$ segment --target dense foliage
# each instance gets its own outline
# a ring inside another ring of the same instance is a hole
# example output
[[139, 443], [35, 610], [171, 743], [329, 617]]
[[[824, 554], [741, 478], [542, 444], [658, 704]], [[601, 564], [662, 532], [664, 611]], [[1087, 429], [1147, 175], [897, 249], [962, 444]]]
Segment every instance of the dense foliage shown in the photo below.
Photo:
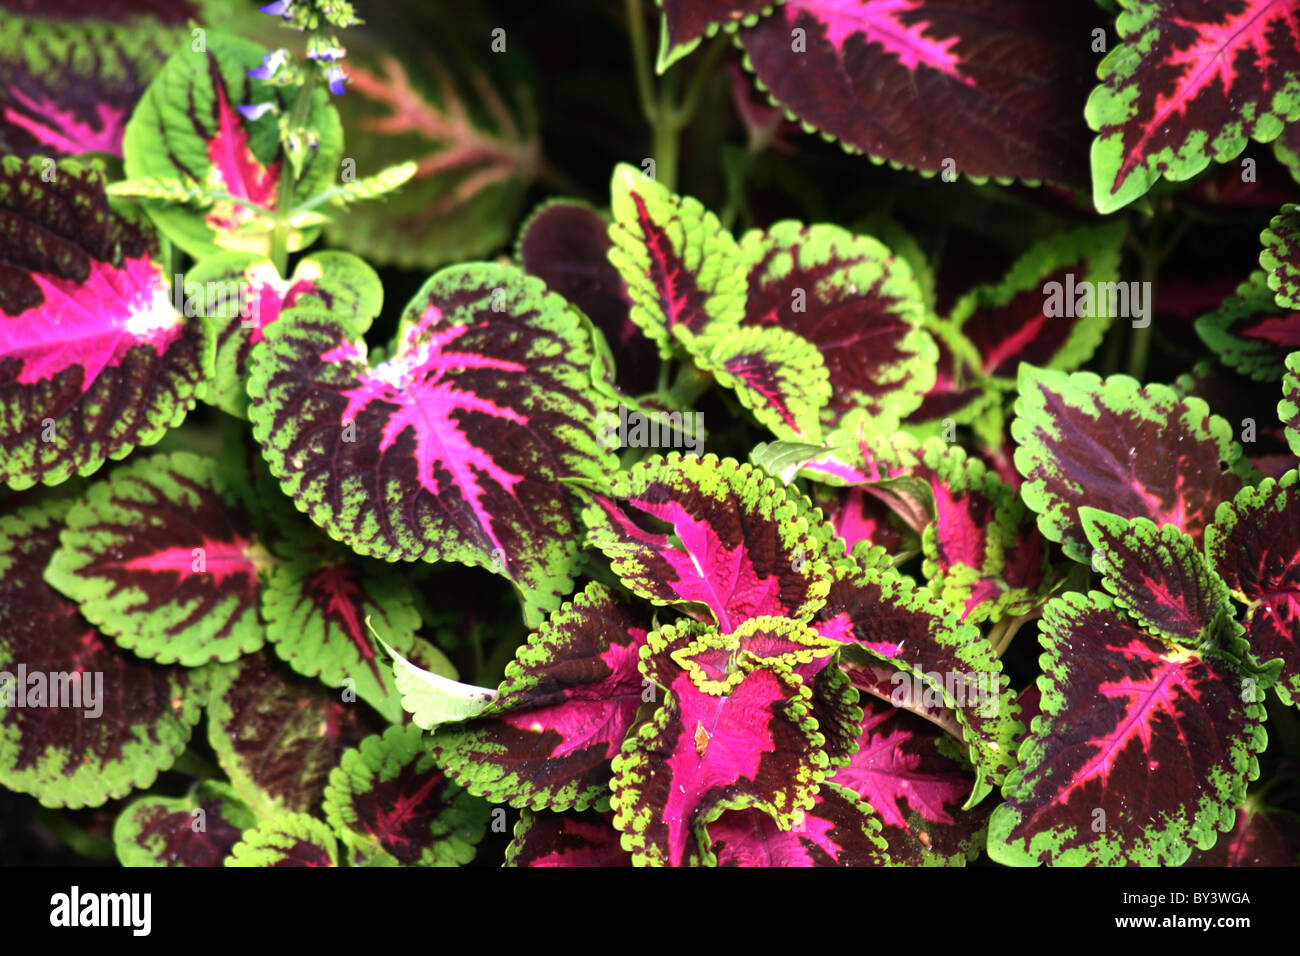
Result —
[[135, 866], [512, 866], [1295, 865], [1300, 856], [1300, 308], [1300, 0], [784, 0], [677, 0], [540, 4], [312, 0], [77, 3], [0, 0], [0, 781], [27, 834], [55, 834], [79, 855]]

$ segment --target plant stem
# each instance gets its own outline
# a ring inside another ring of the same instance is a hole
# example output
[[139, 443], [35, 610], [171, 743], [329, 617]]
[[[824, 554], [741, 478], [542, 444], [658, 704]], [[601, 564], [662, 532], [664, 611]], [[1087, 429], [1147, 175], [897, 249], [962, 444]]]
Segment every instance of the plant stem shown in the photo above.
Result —
[[[1031, 613], [1013, 618], [1007, 618], [995, 625], [989, 637], [992, 643], [995, 656], [1000, 658], [1010, 646], [1011, 642], [1023, 625], [1039, 616], [1036, 611]], [[999, 625], [1003, 625], [1001, 631], [998, 630]]]
[[1154, 324], [1154, 297], [1155, 283], [1160, 264], [1156, 233], [1153, 231], [1150, 243], [1145, 246], [1141, 255], [1142, 271], [1141, 279], [1144, 289], [1149, 289], [1147, 324], [1143, 327], [1135, 328], [1129, 358], [1128, 374], [1140, 382], [1145, 376]]
[[[275, 211], [275, 224], [272, 234], [271, 259], [281, 277], [287, 277], [289, 248], [290, 220], [294, 211], [292, 207], [296, 184], [293, 165], [286, 154], [282, 159], [282, 166]], [[288, 129], [292, 132], [301, 126], [309, 109], [317, 72], [312, 64], [306, 71], [306, 77], [295, 98]]]
[[676, 191], [680, 128], [673, 103], [676, 84], [676, 73], [669, 73], [660, 88], [659, 105], [653, 125], [652, 157], [655, 163], [655, 178], [670, 191]]
[[648, 47], [640, 0], [624, 0], [635, 68], [638, 95], [644, 117], [653, 126], [657, 124], [657, 117], [653, 94], [653, 78], [650, 65]]

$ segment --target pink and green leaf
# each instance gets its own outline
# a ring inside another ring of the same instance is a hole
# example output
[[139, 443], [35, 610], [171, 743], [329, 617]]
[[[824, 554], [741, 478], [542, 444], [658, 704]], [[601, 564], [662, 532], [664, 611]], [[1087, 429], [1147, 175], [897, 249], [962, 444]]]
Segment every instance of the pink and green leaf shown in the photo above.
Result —
[[783, 828], [771, 814], [764, 809], [751, 807], [752, 800], [744, 797], [721, 804], [710, 813], [700, 828], [700, 849], [703, 865], [750, 867], [857, 867], [888, 866], [893, 862], [881, 833], [881, 821], [870, 806], [849, 789], [823, 782], [811, 806], [793, 825]]
[[665, 458], [647, 460], [616, 478], [608, 494], [592, 492], [584, 514], [588, 543], [603, 552], [621, 581], [635, 593], [657, 605], [685, 605], [686, 612], [716, 622], [724, 633], [735, 629], [745, 619], [763, 615], [781, 615], [805, 621], [824, 600], [826, 562], [814, 528], [821, 520], [807, 500], [752, 466], [729, 459], [682, 457], [674, 452]]
[[174, 308], [151, 228], [112, 210], [105, 194], [102, 168], [66, 161], [59, 164], [51, 182], [42, 176], [41, 160], [23, 161], [13, 156], [0, 158], [0, 216], [6, 224], [0, 239], [0, 409], [6, 424], [0, 439], [0, 480], [15, 489], [60, 482], [75, 474], [89, 475], [110, 458], [121, 459], [135, 446], [155, 444], [167, 429], [181, 423], [203, 388], [199, 323], [186, 321]]
[[1238, 287], [1235, 294], [1224, 301], [1220, 307], [1196, 320], [1195, 329], [1202, 340], [1227, 366], [1256, 381], [1275, 382], [1283, 372], [1287, 355], [1300, 347], [1300, 312], [1290, 312], [1278, 306], [1262, 272], [1256, 272]]
[[1025, 502], [1038, 516], [1039, 530], [1051, 541], [1060, 542], [1067, 556], [1088, 564], [1090, 549], [1077, 510], [1084, 505], [1101, 506], [1125, 518], [1145, 517], [1159, 525], [1172, 524], [1199, 542], [1219, 502], [1230, 499], [1241, 486], [1241, 479], [1229, 469], [1241, 455], [1228, 422], [1211, 414], [1202, 399], [1179, 396], [1165, 385], [1142, 385], [1127, 376], [1115, 375], [1104, 380], [1091, 373], [1067, 373], [1022, 366], [1012, 434], [1018, 444], [1014, 463], [1026, 480], [1021, 490]]
[[1087, 97], [1092, 65], [1084, 38], [1096, 20], [1083, 9], [1046, 9], [1032, 0], [975, 0], [956, 5], [920, 0], [788, 0], [769, 17], [740, 32], [738, 39], [760, 87], [797, 119], [850, 150], [926, 172], [950, 171], [975, 178], [1018, 178], [1080, 186], [1087, 182], [1085, 132], [1077, 118]]
[[524, 809], [514, 830], [513, 839], [505, 854], [505, 867], [632, 867], [632, 856], [620, 845], [620, 833], [614, 828], [612, 812], [571, 811], [560, 813]]
[[1100, 572], [1106, 589], [1115, 597], [1114, 602], [1149, 633], [1188, 647], [1218, 646], [1241, 635], [1242, 629], [1235, 624], [1228, 586], [1208, 562], [1194, 542], [1173, 525], [1156, 526], [1144, 517], [1128, 520], [1103, 510], [1085, 507], [1078, 510], [1086, 534], [1094, 549], [1092, 567]]
[[266, 633], [259, 612], [264, 573], [274, 561], [254, 531], [254, 511], [240, 486], [226, 476], [217, 460], [179, 452], [141, 459], [116, 470], [109, 479], [93, 484], [83, 499], [70, 510], [60, 544], [46, 572], [46, 581], [80, 605], [81, 613], [123, 647], [159, 662], [196, 666], [213, 661], [229, 661], [262, 647]]
[[668, 359], [679, 345], [687, 345], [706, 331], [717, 336], [737, 326], [745, 313], [745, 278], [737, 242], [713, 214], [691, 197], [679, 197], [633, 166], [618, 165], [612, 180], [609, 260], [624, 279], [632, 304], [630, 317], [658, 346], [661, 357]]
[[434, 757], [453, 780], [477, 796], [519, 807], [586, 810], [609, 794], [610, 766], [646, 697], [646, 685], [638, 668], [639, 652], [653, 623], [647, 609], [595, 582], [559, 610], [520, 647], [507, 670], [496, 701], [470, 721], [439, 726], [431, 740]]
[[269, 817], [253, 828], [245, 830], [239, 842], [232, 849], [224, 864], [229, 867], [333, 867], [338, 865], [337, 841], [333, 832], [326, 824], [307, 814], [286, 812]]
[[952, 758], [939, 743], [947, 738], [937, 727], [911, 712], [874, 697], [864, 697], [858, 749], [849, 764], [837, 772], [830, 782], [855, 794], [872, 807], [879, 816], [890, 859], [895, 865], [927, 866], [962, 865], [976, 857], [982, 849], [990, 808], [964, 810], [963, 806], [975, 782], [974, 770], [963, 762]]
[[887, 432], [916, 408], [934, 383], [931, 375], [938, 353], [928, 333], [921, 327], [926, 313], [924, 298], [908, 264], [875, 239], [854, 235], [835, 225], [808, 225], [786, 220], [763, 231], [753, 230], [740, 240], [740, 253], [747, 273], [748, 293], [743, 326], [787, 329], [815, 346], [830, 379], [831, 399], [821, 407], [822, 425], [833, 430], [849, 411], [862, 410], [869, 419], [887, 422], [875, 430]]
[[740, 798], [775, 815], [779, 825], [791, 826], [800, 811], [811, 808], [818, 784], [830, 770], [823, 739], [811, 711], [812, 690], [784, 663], [735, 652], [738, 640], [714, 633], [696, 637], [703, 625], [688, 626], [680, 635], [671, 625], [651, 635], [645, 651], [647, 658], [686, 652], [691, 668], [679, 667], [669, 676], [663, 666], [646, 674], [666, 689], [663, 703], [652, 719], [626, 740], [614, 763], [612, 807], [624, 847], [639, 865], [687, 866], [697, 856], [693, 833], [720, 804]]
[[1277, 407], [1278, 416], [1284, 427], [1287, 440], [1291, 450], [1296, 456], [1300, 456], [1300, 350], [1288, 356], [1286, 362], [1286, 372], [1283, 377], [1282, 386], [1283, 397]]
[[1283, 703], [1300, 703], [1300, 473], [1293, 468], [1279, 480], [1265, 478], [1257, 488], [1243, 488], [1231, 502], [1222, 502], [1206, 535], [1206, 555], [1226, 584], [1226, 588], [1247, 605], [1246, 636], [1252, 655], [1261, 662], [1281, 658], [1284, 664], [1274, 688]]
[[223, 252], [205, 258], [184, 276], [188, 315], [192, 293], [194, 313], [203, 318], [204, 355], [214, 365], [205, 400], [239, 418], [247, 418], [246, 382], [251, 348], [264, 337], [264, 329], [279, 318], [281, 311], [300, 306], [324, 309], [354, 326], [359, 336], [382, 307], [383, 291], [378, 276], [366, 262], [346, 252], [324, 251], [299, 259], [289, 280], [281, 279], [269, 260], [250, 252]]
[[[238, 112], [238, 106], [274, 103], [281, 114], [292, 114], [296, 87], [269, 85], [246, 75], [261, 64], [265, 49], [250, 40], [208, 32], [201, 50], [186, 42], [166, 61], [132, 114], [123, 143], [126, 176], [130, 179], [165, 179], [251, 203], [275, 213], [279, 199], [280, 167], [287, 159], [282, 155], [277, 116], [268, 114], [251, 121]], [[270, 254], [272, 222], [256, 210], [227, 198], [203, 210], [146, 199], [144, 207], [161, 231], [196, 260], [228, 248]], [[292, 197], [298, 202], [334, 185], [342, 143], [342, 128], [327, 91], [318, 87], [312, 94], [305, 125], [316, 131], [320, 145], [303, 157], [303, 166]], [[291, 250], [303, 247], [319, 230], [294, 230], [289, 239]]]
[[175, 798], [148, 796], [136, 800], [122, 811], [114, 825], [113, 836], [118, 861], [126, 867], [204, 867], [221, 866], [241, 838], [243, 831], [255, 825], [256, 817], [228, 784], [215, 781], [202, 781], [185, 796]]
[[1099, 212], [1110, 213], [1144, 194], [1162, 175], [1170, 181], [1186, 181], [1214, 162], [1231, 161], [1244, 150], [1249, 139], [1269, 143], [1282, 132], [1284, 122], [1300, 118], [1300, 27], [1291, 0], [1216, 0], [1190, 5], [1167, 0], [1125, 0], [1116, 25], [1122, 42], [1109, 52], [1096, 71], [1101, 82], [1088, 99], [1085, 115], [1089, 126], [1098, 133], [1091, 150], [1094, 202]]
[[273, 571], [262, 592], [262, 613], [266, 623], [266, 635], [278, 656], [305, 677], [316, 677], [330, 687], [346, 687], [372, 706], [389, 721], [400, 722], [403, 712], [400, 693], [394, 682], [393, 672], [370, 637], [367, 622], [396, 650], [409, 655], [421, 622], [411, 588], [403, 581], [348, 556], [342, 550], [323, 560], [306, 554], [281, 563]]
[[[159, 773], [170, 767], [185, 747], [199, 718], [207, 681], [204, 672], [162, 667], [121, 649], [78, 614], [78, 607], [44, 582], [42, 572], [57, 547], [67, 503], [30, 506], [0, 518], [0, 670], [6, 673], [0, 684], [0, 784], [12, 790], [31, 794], [47, 807], [97, 806], [153, 783]], [[43, 706], [55, 691], [69, 695], [64, 700], [84, 706]]]
[[678, 60], [692, 52], [703, 38], [716, 35], [720, 28], [732, 33], [742, 25], [752, 26], [764, 14], [770, 13], [779, 0], [658, 0], [662, 11], [660, 42], [656, 72], [663, 73]]
[[1087, 596], [1071, 592], [1049, 603], [1040, 628], [1042, 711], [1019, 751], [1019, 765], [1003, 787], [1004, 802], [991, 817], [988, 850], [994, 861], [1008, 865], [1181, 865], [1196, 848], [1210, 850], [1220, 833], [1230, 830], [1249, 781], [1258, 775], [1257, 756], [1265, 747], [1264, 712], [1234, 658], [1220, 651], [1197, 652], [1152, 638], [1122, 616], [1110, 597], [1094, 591]]
[[600, 480], [613, 469], [613, 454], [596, 438], [596, 422], [613, 414], [610, 397], [592, 387], [592, 354], [577, 314], [538, 280], [512, 267], [483, 264], [449, 267], [431, 278], [408, 306], [388, 361], [372, 362], [355, 330], [333, 314], [304, 307], [286, 311], [252, 350], [249, 416], [268, 461], [284, 490], [318, 525], [359, 553], [389, 560], [447, 560], [491, 569], [512, 581], [523, 597], [529, 621], [537, 620], [571, 589], [577, 558], [573, 516], [562, 479]]
[[325, 817], [348, 849], [349, 860], [355, 865], [365, 865], [387, 854], [401, 866], [458, 866], [472, 861], [476, 844], [486, 830], [490, 806], [460, 788], [436, 766], [423, 741], [423, 733], [417, 726], [391, 727], [381, 735], [366, 738], [359, 747], [344, 754], [339, 766], [331, 772], [323, 803]]

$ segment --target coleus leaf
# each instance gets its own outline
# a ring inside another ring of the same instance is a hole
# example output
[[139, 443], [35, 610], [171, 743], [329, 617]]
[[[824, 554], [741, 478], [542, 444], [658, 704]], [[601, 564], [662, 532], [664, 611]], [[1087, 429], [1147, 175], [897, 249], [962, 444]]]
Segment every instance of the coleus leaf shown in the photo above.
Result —
[[161, 867], [180, 866], [203, 867], [220, 866], [240, 840], [242, 832], [255, 824], [256, 817], [229, 785], [216, 781], [202, 781], [185, 796], [176, 798], [149, 796], [134, 801], [119, 816], [114, 827], [113, 835], [118, 861], [127, 867]]
[[1279, 418], [1284, 426], [1287, 440], [1292, 452], [1300, 457], [1300, 350], [1288, 356], [1286, 363], [1287, 372], [1283, 377], [1283, 398], [1279, 403], [1277, 409]]
[[1084, 507], [1078, 510], [1086, 534], [1094, 549], [1092, 567], [1100, 572], [1106, 589], [1115, 595], [1115, 605], [1125, 611], [1149, 633], [1189, 647], [1218, 646], [1242, 633], [1241, 627], [1235, 624], [1228, 586], [1204, 558], [1195, 543], [1172, 524], [1159, 527], [1145, 518], [1129, 520], [1099, 509]]
[[1214, 0], [1189, 6], [1163, 0], [1133, 0], [1123, 6], [1116, 24], [1122, 42], [1109, 52], [1096, 71], [1101, 82], [1088, 99], [1085, 115], [1089, 126], [1098, 133], [1091, 150], [1094, 202], [1100, 212], [1112, 212], [1144, 194], [1161, 175], [1172, 181], [1188, 180], [1214, 162], [1227, 162], [1240, 154], [1249, 139], [1268, 143], [1281, 133], [1284, 121], [1300, 118], [1300, 102], [1295, 95], [1300, 76], [1300, 31], [1291, 0]]
[[[247, 76], [249, 71], [261, 65], [265, 49], [249, 40], [208, 32], [202, 50], [185, 43], [164, 64], [132, 114], [123, 143], [125, 175], [131, 180], [156, 179], [173, 180], [220, 195], [215, 205], [201, 211], [158, 201], [144, 201], [144, 207], [160, 230], [196, 260], [228, 248], [270, 254], [272, 221], [245, 202], [275, 213], [279, 197], [281, 151], [277, 116], [267, 115], [248, 121], [236, 107], [272, 103], [286, 116], [292, 113], [296, 87], [271, 85]], [[332, 186], [342, 145], [342, 127], [325, 89], [314, 89], [304, 125], [316, 132], [319, 145], [306, 156], [292, 198], [300, 202]], [[318, 230], [291, 230], [289, 249], [305, 246]]]
[[[747, 799], [750, 806], [771, 812], [781, 826], [790, 827], [801, 810], [810, 808], [818, 785], [830, 768], [811, 705], [812, 691], [792, 669], [800, 656], [831, 656], [833, 648], [818, 648], [802, 634], [809, 629], [785, 618], [759, 618], [724, 636], [707, 625], [690, 623], [680, 628], [669, 625], [650, 635], [642, 655], [643, 674], [666, 692], [663, 703], [652, 719], [624, 742], [622, 752], [613, 760], [612, 805], [623, 846], [639, 865], [685, 865], [696, 858], [691, 833], [724, 801]], [[771, 636], [782, 643], [791, 638], [807, 646], [769, 658], [745, 649], [751, 635], [758, 643]]]
[[968, 458], [962, 448], [932, 439], [924, 444], [920, 473], [928, 478], [934, 505], [934, 519], [923, 531], [924, 570], [930, 587], [938, 598], [960, 609], [962, 618], [972, 623], [1027, 613], [1043, 601], [1043, 596], [1057, 581], [1041, 536], [1036, 533], [1031, 515], [1015, 491], [978, 459]]
[[83, 614], [122, 646], [155, 661], [195, 666], [212, 661], [229, 661], [262, 647], [266, 635], [259, 613], [262, 575], [273, 559], [255, 533], [252, 505], [239, 485], [227, 478], [216, 460], [179, 452], [141, 459], [116, 470], [108, 480], [95, 483], [68, 515], [59, 550], [52, 556], [45, 580], [80, 605]]
[[1256, 272], [1238, 287], [1235, 294], [1224, 301], [1219, 308], [1197, 319], [1195, 325], [1197, 334], [1225, 365], [1254, 380], [1273, 382], [1282, 374], [1287, 354], [1300, 347], [1300, 312], [1286, 312], [1278, 307], [1262, 272]]
[[[1194, 395], [1206, 401], [1211, 411], [1240, 428], [1244, 458], [1260, 475], [1278, 478], [1297, 464], [1288, 447], [1284, 428], [1271, 413], [1271, 407], [1275, 402], [1278, 379], [1285, 367], [1284, 361], [1279, 360], [1278, 373], [1265, 380], [1254, 380], [1245, 377], [1207, 358], [1174, 381], [1173, 386], [1181, 396]], [[1240, 472], [1245, 473], [1244, 461]]]
[[880, 834], [881, 822], [870, 806], [850, 790], [831, 783], [823, 783], [811, 806], [792, 827], [782, 828], [768, 811], [748, 808], [749, 799], [740, 798], [721, 804], [707, 816], [701, 827], [700, 846], [704, 865], [754, 867], [886, 866], [891, 863], [885, 841]]
[[[1218, 502], [1230, 499], [1241, 486], [1241, 478], [1227, 469], [1241, 454], [1228, 422], [1209, 413], [1204, 401], [1194, 397], [1179, 398], [1170, 388], [1155, 384], [1143, 386], [1127, 376], [1117, 375], [1104, 379], [1087, 372], [1070, 374], [1021, 366], [1020, 391], [1011, 432], [1018, 444], [1014, 463], [1026, 480], [1021, 490], [1025, 503], [1038, 514], [1039, 529], [1074, 559], [1088, 564], [1090, 549], [1076, 510], [1082, 505], [1100, 505], [1124, 518], [1145, 517], [1159, 524], [1173, 524], [1199, 542]], [[1151, 449], [1174, 449], [1154, 455]]]
[[818, 610], [813, 626], [820, 635], [866, 651], [872, 657], [908, 675], [907, 681], [897, 677], [896, 690], [922, 699], [911, 703], [940, 704], [954, 715], [977, 773], [968, 805], [974, 805], [1015, 765], [1012, 744], [1022, 728], [1016, 718], [1018, 709], [999, 660], [978, 628], [960, 620], [955, 610], [938, 601], [928, 589], [915, 587], [910, 581], [890, 569], [838, 566], [825, 605]]
[[[1071, 371], [1087, 361], [1096, 350], [1111, 320], [1112, 285], [1119, 277], [1120, 249], [1125, 229], [1117, 225], [1072, 230], [1037, 243], [1017, 259], [1000, 283], [972, 288], [955, 303], [947, 319], [978, 353], [977, 373], [1008, 389], [1014, 387], [1020, 363]], [[1133, 306], [1126, 289], [1122, 300]]]
[[526, 272], [539, 278], [588, 316], [608, 341], [617, 369], [617, 382], [628, 394], [641, 395], [654, 389], [658, 350], [630, 318], [631, 301], [625, 280], [609, 260], [608, 253], [612, 246], [607, 221], [587, 204], [568, 200], [551, 200], [535, 211], [520, 230], [516, 257]]
[[[185, 17], [173, 20], [166, 9], [149, 10], [150, 17], [115, 18], [116, 22], [64, 22], [42, 19], [46, 9], [31, 3], [29, 18], [8, 11], [0, 25], [0, 144], [2, 154], [60, 156], [92, 152], [119, 156], [127, 118], [158, 66], [178, 41], [179, 33], [171, 27], [184, 25]], [[94, 58], [81, 55], [87, 48], [96, 51]], [[108, 10], [98, 11], [105, 20]]]
[[862, 698], [863, 715], [858, 749], [849, 763], [832, 777], [830, 782], [860, 797], [878, 813], [891, 862], [897, 865], [961, 865], [976, 858], [983, 847], [989, 808], [962, 809], [975, 780], [971, 767], [947, 754], [941, 744], [947, 738], [935, 725], [887, 701], [869, 696]]
[[[1279, 214], [1272, 219], [1269, 227], [1261, 234], [1262, 248], [1260, 255], [1260, 264], [1267, 273], [1267, 286], [1274, 292], [1277, 305], [1287, 309], [1300, 309], [1300, 205], [1284, 204]], [[1291, 345], [1300, 345], [1300, 332], [1291, 337]]]
[[329, 774], [346, 751], [385, 725], [365, 704], [343, 702], [340, 695], [320, 683], [294, 675], [264, 650], [231, 664], [214, 666], [208, 708], [208, 739], [221, 766], [243, 800], [263, 818], [280, 811], [310, 811], [318, 809]]
[[632, 856], [620, 845], [620, 833], [614, 828], [612, 812], [572, 811], [562, 813], [524, 809], [514, 831], [514, 837], [505, 854], [505, 867], [632, 867]]
[[397, 650], [409, 655], [421, 622], [410, 587], [401, 580], [351, 559], [341, 550], [325, 558], [305, 554], [282, 563], [274, 569], [262, 592], [262, 609], [267, 637], [277, 654], [301, 675], [318, 678], [330, 687], [346, 687], [392, 722], [399, 722], [403, 714], [401, 694], [394, 681], [392, 670], [381, 658], [367, 631], [368, 622]]
[[612, 222], [608, 231], [613, 244], [607, 256], [623, 278], [632, 301], [631, 318], [658, 346], [662, 359], [670, 358], [678, 345], [688, 343], [708, 329], [713, 336], [738, 326], [745, 309], [745, 279], [736, 241], [715, 216], [693, 198], [676, 196], [661, 184], [634, 167], [621, 163], [615, 170], [611, 187]]
[[601, 584], [593, 583], [534, 632], [509, 665], [495, 700], [478, 716], [465, 722], [440, 726], [431, 741], [434, 758], [452, 779], [475, 795], [519, 807], [584, 810], [609, 794], [610, 760], [618, 753], [642, 703], [655, 698], [638, 670], [639, 651], [652, 624], [649, 613]]
[[728, 459], [683, 457], [673, 452], [665, 458], [645, 460], [615, 479], [608, 495], [592, 491], [584, 513], [588, 543], [604, 553], [622, 582], [636, 594], [658, 605], [685, 605], [684, 610], [702, 620], [715, 620], [724, 633], [734, 630], [742, 620], [762, 615], [777, 615], [806, 620], [824, 599], [826, 562], [813, 529], [821, 520], [807, 500], [751, 466]]
[[398, 193], [379, 203], [357, 203], [335, 216], [325, 229], [330, 245], [347, 248], [373, 263], [428, 271], [450, 262], [486, 256], [508, 244], [529, 186], [545, 167], [534, 114], [525, 98], [513, 103], [507, 92], [524, 88], [527, 71], [502, 62], [495, 52], [453, 76], [449, 67], [466, 61], [474, 47], [469, 38], [482, 36], [491, 21], [462, 6], [454, 16], [432, 6], [404, 11], [400, 16], [372, 18], [365, 29], [350, 34], [347, 52], [348, 95], [337, 99], [343, 127], [349, 131], [348, 159], [355, 160], [356, 172], [375, 171], [404, 160], [415, 163], [415, 174]]
[[1076, 118], [1086, 98], [1092, 68], [1085, 45], [1068, 38], [1086, 36], [1092, 23], [1084, 10], [1046, 9], [1031, 0], [977, 0], [956, 5], [920, 0], [788, 0], [774, 14], [738, 34], [747, 62], [761, 87], [798, 119], [853, 151], [924, 171], [1057, 182], [1077, 186], [1086, 182], [1083, 132]]
[[344, 754], [341, 763], [331, 773], [324, 800], [324, 815], [349, 850], [349, 858], [355, 865], [366, 865], [388, 856], [403, 866], [453, 866], [467, 863], [474, 858], [475, 845], [486, 830], [489, 805], [461, 789], [437, 767], [424, 746], [420, 727], [390, 727], [383, 735], [366, 738], [359, 747]]
[[346, 252], [322, 251], [299, 259], [289, 280], [281, 279], [269, 260], [249, 252], [223, 252], [205, 258], [185, 275], [188, 314], [190, 306], [203, 319], [204, 353], [213, 364], [213, 373], [204, 400], [239, 418], [247, 418], [246, 379], [251, 348], [264, 337], [264, 329], [278, 319], [281, 311], [300, 306], [324, 309], [355, 325], [360, 335], [382, 308], [383, 290], [376, 272], [363, 260]]
[[989, 855], [1002, 864], [1181, 865], [1195, 847], [1210, 849], [1220, 832], [1232, 829], [1235, 808], [1244, 799], [1247, 782], [1258, 775], [1257, 754], [1265, 748], [1264, 708], [1230, 655], [1217, 651], [1197, 652], [1150, 637], [1121, 615], [1109, 596], [1095, 591], [1085, 595], [1070, 592], [1048, 603], [1040, 628], [1043, 656], [1042, 709], [1019, 753], [1019, 765], [1003, 787], [1004, 802], [990, 818]]
[[[34, 796], [46, 807], [96, 806], [153, 783], [159, 772], [170, 767], [185, 747], [200, 716], [206, 680], [203, 672], [157, 666], [118, 648], [78, 614], [76, 605], [45, 584], [41, 574], [56, 548], [67, 502], [50, 502], [0, 517], [0, 697], [0, 785]], [[57, 698], [71, 706], [45, 706]]]
[[938, 354], [930, 335], [921, 326], [926, 312], [923, 296], [907, 262], [870, 237], [856, 236], [837, 226], [782, 221], [763, 231], [753, 230], [740, 240], [740, 253], [747, 276], [748, 295], [743, 321], [744, 326], [788, 329], [815, 346], [829, 375], [831, 400], [821, 408], [822, 424], [833, 430], [849, 411], [862, 410], [869, 420], [884, 422], [879, 430], [888, 430], [914, 410], [934, 383], [931, 374]]
[[333, 867], [338, 865], [337, 841], [333, 832], [326, 824], [309, 815], [300, 813], [281, 813], [264, 820], [255, 827], [245, 831], [226, 859], [225, 865], [229, 867]]
[[769, 13], [778, 0], [658, 0], [662, 10], [661, 33], [656, 72], [662, 74], [674, 63], [694, 50], [702, 38], [715, 35], [720, 28], [733, 32], [742, 24], [753, 26], [760, 14]]
[[197, 322], [186, 322], [172, 305], [168, 283], [155, 259], [156, 247], [152, 230], [109, 209], [100, 168], [67, 161], [48, 167], [52, 177], [42, 176], [42, 160], [26, 162], [12, 156], [0, 158], [0, 215], [7, 225], [0, 236], [0, 410], [7, 425], [0, 436], [0, 480], [18, 490], [38, 483], [57, 484], [73, 474], [91, 474], [110, 458], [123, 458], [134, 446], [155, 444], [168, 428], [179, 424], [194, 405], [203, 382]]
[[713, 374], [718, 383], [733, 390], [743, 406], [750, 410], [758, 421], [780, 439], [821, 442], [820, 417], [831, 396], [831, 383], [825, 363], [815, 345], [793, 331], [776, 327], [747, 327], [724, 332], [710, 330], [707, 337], [692, 340], [691, 346], [697, 366]]
[[1206, 537], [1206, 554], [1228, 589], [1248, 606], [1246, 622], [1247, 638], [1252, 653], [1260, 662], [1281, 658], [1284, 664], [1274, 687], [1283, 703], [1300, 703], [1300, 473], [1293, 468], [1278, 481], [1267, 477], [1256, 488], [1243, 488], [1232, 501], [1220, 504]]
[[432, 730], [445, 723], [469, 719], [480, 713], [496, 699], [497, 694], [495, 690], [455, 681], [451, 675], [433, 672], [409, 661], [385, 643], [381, 642], [392, 658], [395, 683], [402, 696], [402, 707], [410, 714], [415, 725], [427, 730]]
[[611, 399], [591, 386], [591, 355], [577, 315], [559, 297], [516, 268], [483, 263], [449, 267], [431, 278], [406, 308], [389, 361], [371, 364], [356, 331], [332, 314], [304, 307], [286, 311], [252, 350], [249, 417], [270, 466], [285, 491], [318, 525], [359, 553], [391, 560], [447, 560], [490, 568], [511, 580], [523, 595], [529, 621], [558, 606], [560, 596], [570, 590], [577, 555], [572, 516], [560, 479], [598, 480], [613, 469], [613, 454], [595, 439], [597, 415], [613, 415]]

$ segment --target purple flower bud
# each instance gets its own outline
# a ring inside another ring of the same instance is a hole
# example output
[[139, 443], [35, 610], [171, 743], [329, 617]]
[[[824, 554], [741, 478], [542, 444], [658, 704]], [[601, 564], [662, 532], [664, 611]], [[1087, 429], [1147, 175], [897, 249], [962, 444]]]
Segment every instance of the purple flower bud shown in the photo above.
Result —
[[310, 50], [307, 55], [310, 59], [321, 61], [333, 62], [344, 57], [346, 51], [336, 46], [331, 46], [326, 48]]
[[278, 49], [263, 55], [263, 63], [261, 67], [246, 72], [249, 77], [265, 81], [269, 80], [288, 58], [288, 51], [284, 49]]
[[274, 0], [276, 1], [260, 8], [260, 12], [275, 16], [288, 17], [292, 4], [291, 0]]
[[346, 74], [337, 66], [331, 66], [325, 72], [325, 76], [327, 80], [329, 89], [332, 94], [341, 96], [345, 94], [344, 85], [348, 78]]
[[274, 102], [268, 102], [260, 104], [238, 105], [237, 109], [248, 121], [255, 121], [267, 112], [275, 108]]

